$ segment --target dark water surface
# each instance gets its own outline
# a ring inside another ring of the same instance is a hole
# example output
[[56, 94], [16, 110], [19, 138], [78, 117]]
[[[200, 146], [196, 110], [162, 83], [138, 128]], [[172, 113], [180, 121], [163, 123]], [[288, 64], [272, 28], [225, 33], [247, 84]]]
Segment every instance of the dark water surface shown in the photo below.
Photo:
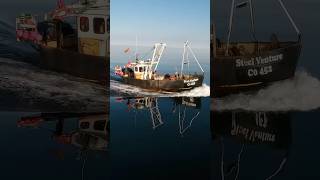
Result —
[[317, 129], [320, 124], [318, 121], [320, 111], [304, 112], [267, 112], [229, 111], [227, 112], [212, 112], [211, 126], [213, 142], [212, 151], [212, 179], [302, 179], [319, 179], [320, 175], [317, 171], [320, 158], [319, 153], [320, 147], [317, 140], [320, 137]]
[[[30, 179], [157, 179], [224, 179], [254, 179], [266, 179], [271, 176], [275, 179], [319, 179], [317, 169], [320, 158], [318, 154], [320, 147], [317, 141], [320, 137], [318, 131], [318, 123], [319, 111], [303, 112], [239, 111], [207, 111], [210, 104], [210, 98], [148, 98], [129, 99], [111, 98], [110, 119], [112, 119], [110, 125], [106, 113], [49, 113], [27, 112], [1, 112], [0, 116], [2, 129], [0, 139], [4, 146], [0, 150], [2, 162], [2, 170], [1, 177], [13, 179], [25, 178]], [[98, 128], [95, 132], [85, 130], [86, 126]], [[83, 135], [71, 141], [67, 137], [75, 137], [79, 133]], [[97, 121], [107, 122], [99, 125], [93, 125]], [[105, 130], [99, 132], [99, 128], [105, 126]], [[84, 121], [88, 122], [92, 125], [86, 125]]]
[[94, 113], [90, 114], [80, 113], [52, 113], [20, 112], [1, 112], [0, 115], [2, 131], [0, 140], [3, 145], [0, 151], [2, 161], [0, 178], [3, 179], [81, 179], [107, 179], [109, 166], [108, 162], [109, 160], [108, 154], [110, 125], [105, 113]]
[[210, 98], [148, 98], [137, 98], [131, 99], [111, 98], [110, 118], [112, 119], [111, 126], [112, 131], [110, 151], [110, 155], [112, 166], [112, 179], [210, 179], [211, 165], [211, 152], [210, 148], [211, 144], [210, 126], [209, 119], [210, 114], [207, 108], [210, 102]]

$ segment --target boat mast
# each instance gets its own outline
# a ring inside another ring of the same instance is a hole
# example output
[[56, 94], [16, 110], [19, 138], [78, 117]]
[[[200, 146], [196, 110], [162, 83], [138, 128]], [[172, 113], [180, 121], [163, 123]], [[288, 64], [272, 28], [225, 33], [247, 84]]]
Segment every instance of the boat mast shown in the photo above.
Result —
[[257, 42], [257, 40], [255, 34], [255, 25], [254, 10], [252, 0], [248, 0], [247, 2], [243, 2], [236, 5], [235, 4], [235, 0], [233, 0], [232, 3], [230, 15], [229, 22], [228, 34], [227, 41], [227, 47], [225, 53], [226, 57], [228, 55], [230, 40], [232, 29], [234, 13], [235, 8], [241, 7], [242, 5], [246, 6], [248, 2], [250, 7], [250, 11], [251, 29], [251, 34], [253, 39]]
[[[181, 71], [180, 76], [182, 77], [184, 65], [185, 60], [187, 55], [185, 54], [189, 52], [186, 52], [189, 50], [192, 55], [194, 59], [198, 65], [202, 72], [203, 74], [204, 72], [204, 71], [198, 60], [195, 55], [193, 51], [189, 45], [189, 43], [187, 40], [184, 45], [183, 58], [182, 57]], [[189, 59], [188, 62], [189, 64]]]
[[255, 41], [257, 41], [255, 34], [255, 23], [254, 12], [252, 0], [249, 0], [250, 12], [251, 26], [251, 30], [252, 36]]
[[186, 61], [185, 64], [186, 62], [188, 66], [188, 70], [187, 73], [190, 74], [190, 63], [189, 58], [189, 54], [187, 51], [186, 57]]
[[229, 20], [228, 36], [227, 39], [227, 45], [225, 53], [226, 57], [228, 54], [229, 47], [231, 32], [232, 32], [232, 28], [234, 13], [235, 4], [235, 0], [232, 0], [231, 10]]
[[287, 9], [282, 1], [283, 0], [278, 0], [279, 3], [282, 8], [286, 14], [288, 18], [295, 30], [298, 36], [300, 42], [301, 38], [301, 33], [299, 29], [295, 23], [293, 19]]
[[204, 71], [198, 60], [195, 55], [193, 51], [189, 45], [189, 42], [186, 42], [186, 46], [189, 50], [194, 58], [194, 59], [198, 65], [202, 72], [203, 74], [204, 72]]
[[180, 77], [182, 77], [183, 73], [184, 63], [185, 59], [186, 47], [186, 42], [184, 45], [183, 51], [183, 55], [181, 64], [181, 68]]
[[136, 34], [135, 48], [135, 56], [136, 62], [138, 59], [137, 54], [138, 48], [137, 50], [138, 42], [138, 38]]
[[214, 0], [212, 0], [210, 1], [211, 5], [210, 3], [211, 7], [211, 16], [210, 14], [211, 18], [210, 16], [211, 26], [211, 43], [212, 41], [211, 48], [212, 48], [211, 51], [213, 52], [211, 52], [214, 58], [216, 55], [216, 39], [215, 24], [213, 12], [215, 12], [214, 5]]
[[[164, 43], [157, 43], [154, 45], [154, 49], [152, 58], [147, 70], [146, 69], [148, 77], [150, 80], [152, 76], [152, 73], [156, 71], [157, 68], [161, 58], [164, 50], [166, 46], [166, 44]], [[153, 69], [154, 64], [155, 66]]]

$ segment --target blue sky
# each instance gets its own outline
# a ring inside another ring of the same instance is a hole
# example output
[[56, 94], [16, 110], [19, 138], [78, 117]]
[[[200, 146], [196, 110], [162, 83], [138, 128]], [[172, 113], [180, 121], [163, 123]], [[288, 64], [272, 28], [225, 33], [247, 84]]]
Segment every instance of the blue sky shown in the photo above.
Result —
[[210, 0], [131, 0], [111, 0], [111, 45], [134, 45], [135, 43], [136, 35], [138, 38], [138, 42], [139, 46], [151, 46], [156, 42], [165, 42], [168, 46], [175, 47], [182, 47], [185, 40], [189, 40], [194, 48], [209, 48], [210, 28]]

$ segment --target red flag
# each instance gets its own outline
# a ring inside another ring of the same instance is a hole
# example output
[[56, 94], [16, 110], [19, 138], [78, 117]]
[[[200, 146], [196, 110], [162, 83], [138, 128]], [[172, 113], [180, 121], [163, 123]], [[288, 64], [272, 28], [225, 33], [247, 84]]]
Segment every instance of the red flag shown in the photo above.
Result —
[[130, 48], [128, 48], [124, 50], [124, 53], [128, 53], [130, 50]]

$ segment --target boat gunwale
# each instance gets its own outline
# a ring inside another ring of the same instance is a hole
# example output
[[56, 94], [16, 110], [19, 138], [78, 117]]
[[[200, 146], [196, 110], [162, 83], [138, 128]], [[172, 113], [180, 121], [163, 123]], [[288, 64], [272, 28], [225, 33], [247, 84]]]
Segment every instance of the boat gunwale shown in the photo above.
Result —
[[159, 80], [155, 79], [138, 79], [131, 77], [123, 77], [121, 78], [132, 79], [142, 81], [170, 81], [168, 82], [173, 81], [178, 81], [191, 80], [196, 78], [200, 78], [204, 79], [204, 74], [202, 75], [197, 75], [192, 77], [194, 78], [184, 79], [174, 79], [176, 80], [164, 79], [161, 80], [157, 79]]
[[[294, 47], [298, 47], [300, 50], [302, 47], [302, 45], [300, 41], [287, 41], [285, 42], [280, 42], [280, 44], [283, 43], [288, 44], [287, 46], [273, 49], [272, 50], [264, 51], [261, 52], [256, 54], [243, 55], [233, 56], [218, 55], [214, 56], [214, 58], [221, 59], [228, 59], [233, 60], [237, 58], [237, 59], [243, 57], [248, 57], [246, 58], [253, 57], [267, 55], [274, 51], [282, 51], [289, 48]], [[230, 45], [232, 44], [249, 43], [247, 44], [251, 43], [254, 44], [254, 42], [239, 42], [237, 43], [230, 43]], [[270, 42], [262, 42], [266, 44], [268, 43], [272, 43]]]

